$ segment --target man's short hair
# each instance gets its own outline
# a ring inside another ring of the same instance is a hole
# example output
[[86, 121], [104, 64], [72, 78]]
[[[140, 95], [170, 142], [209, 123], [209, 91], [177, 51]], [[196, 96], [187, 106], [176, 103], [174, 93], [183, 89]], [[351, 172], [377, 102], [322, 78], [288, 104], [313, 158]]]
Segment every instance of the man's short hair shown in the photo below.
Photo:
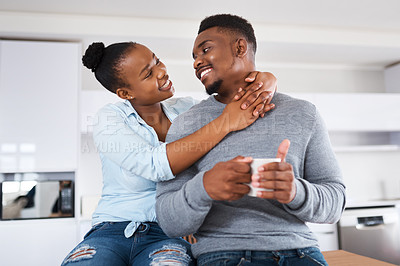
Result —
[[210, 28], [214, 27], [218, 27], [225, 28], [241, 35], [246, 38], [247, 42], [248, 42], [252, 45], [254, 54], [256, 53], [257, 44], [256, 39], [252, 25], [245, 19], [236, 15], [226, 14], [216, 14], [218, 15], [209, 16], [202, 20], [198, 32], [198, 34]]

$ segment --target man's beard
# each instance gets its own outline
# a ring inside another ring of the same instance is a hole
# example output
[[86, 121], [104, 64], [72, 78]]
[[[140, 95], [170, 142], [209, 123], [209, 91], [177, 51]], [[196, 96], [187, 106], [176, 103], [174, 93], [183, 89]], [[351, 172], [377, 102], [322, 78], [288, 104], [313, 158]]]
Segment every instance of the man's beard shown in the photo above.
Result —
[[219, 80], [215, 82], [214, 83], [207, 87], [206, 88], [206, 92], [210, 95], [211, 95], [218, 92], [218, 90], [219, 90], [222, 83], [222, 80]]

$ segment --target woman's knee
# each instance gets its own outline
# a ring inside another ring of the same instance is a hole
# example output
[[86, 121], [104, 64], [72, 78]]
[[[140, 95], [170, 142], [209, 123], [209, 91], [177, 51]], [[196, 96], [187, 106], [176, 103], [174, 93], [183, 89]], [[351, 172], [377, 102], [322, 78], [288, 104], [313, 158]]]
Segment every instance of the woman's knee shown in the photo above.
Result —
[[62, 266], [73, 265], [86, 266], [86, 265], [90, 266], [94, 265], [99, 266], [104, 265], [111, 265], [115, 266], [122, 265], [126, 265], [128, 261], [125, 261], [121, 255], [109, 248], [101, 245], [96, 245], [96, 243], [81, 243], [70, 252], [67, 256], [62, 263]]
[[172, 265], [194, 265], [194, 259], [191, 253], [190, 244], [185, 241], [181, 240], [182, 241], [172, 241], [168, 243], [163, 244], [162, 247], [156, 249], [152, 251], [149, 255], [151, 265], [171, 265], [169, 263], [173, 263]]
[[69, 253], [62, 263], [62, 266], [66, 265], [73, 262], [75, 263], [79, 262], [83, 263], [86, 261], [91, 261], [94, 257], [96, 255], [97, 251], [96, 247], [86, 244], [80, 244], [73, 250]]

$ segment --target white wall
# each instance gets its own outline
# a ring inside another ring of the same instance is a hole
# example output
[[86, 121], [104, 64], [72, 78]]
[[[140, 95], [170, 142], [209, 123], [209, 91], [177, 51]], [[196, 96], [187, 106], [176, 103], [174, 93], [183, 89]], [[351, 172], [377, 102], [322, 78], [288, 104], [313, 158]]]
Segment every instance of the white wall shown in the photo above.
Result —
[[400, 160], [400, 151], [382, 151], [360, 152], [355, 151], [353, 152], [337, 152], [337, 158], [341, 167], [347, 189], [348, 198], [348, 202], [360, 202], [368, 200], [374, 200], [391, 199], [395, 198], [400, 199], [400, 168], [399, 164]]
[[384, 76], [385, 80], [385, 84], [387, 92], [400, 92], [400, 77], [399, 79], [400, 71], [400, 64], [399, 62], [386, 68], [385, 71]]
[[103, 185], [102, 181], [101, 162], [95, 146], [93, 140], [91, 133], [89, 134], [82, 134], [81, 145], [81, 155], [79, 167], [79, 185], [82, 189], [82, 194], [86, 196], [92, 196], [100, 194]]

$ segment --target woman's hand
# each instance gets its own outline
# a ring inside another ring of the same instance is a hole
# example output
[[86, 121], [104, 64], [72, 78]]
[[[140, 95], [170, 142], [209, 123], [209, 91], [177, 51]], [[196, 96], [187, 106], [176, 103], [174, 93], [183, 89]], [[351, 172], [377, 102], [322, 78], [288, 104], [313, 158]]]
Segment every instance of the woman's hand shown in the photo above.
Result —
[[[272, 73], [268, 72], [264, 72], [252, 71], [245, 80], [245, 81], [249, 83], [245, 88], [239, 88], [238, 93], [235, 95], [234, 100], [238, 100], [244, 98], [245, 100], [241, 106], [242, 109], [246, 109], [254, 103], [258, 98], [263, 97], [268, 99], [254, 108], [254, 110], [262, 109], [262, 113], [261, 111], [259, 116], [264, 117], [264, 114], [273, 108], [270, 103], [277, 89], [277, 79]], [[247, 91], [253, 92], [245, 97], [243, 97]]]
[[[241, 100], [235, 101], [230, 102], [232, 103], [227, 104], [222, 113], [217, 119], [220, 124], [226, 132], [237, 131], [245, 128], [252, 124], [256, 120], [258, 119], [265, 109], [264, 104], [268, 99], [268, 94], [264, 93], [259, 94], [258, 98], [255, 98], [253, 102], [250, 106], [251, 107], [244, 110], [239, 107], [244, 104], [247, 100], [254, 92], [249, 89], [243, 96]], [[274, 108], [274, 104], [268, 104], [269, 110]]]

